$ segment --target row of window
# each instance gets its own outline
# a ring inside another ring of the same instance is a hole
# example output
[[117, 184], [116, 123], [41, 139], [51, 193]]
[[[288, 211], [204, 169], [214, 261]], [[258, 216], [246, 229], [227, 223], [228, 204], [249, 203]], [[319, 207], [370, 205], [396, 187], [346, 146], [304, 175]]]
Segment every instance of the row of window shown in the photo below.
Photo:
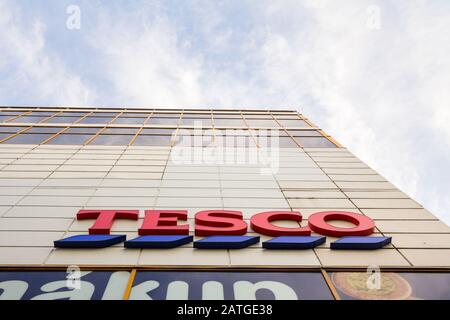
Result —
[[[126, 293], [131, 271], [95, 271], [82, 273], [73, 267], [65, 271], [0, 271], [0, 300], [55, 300], [64, 299], [99, 300], [105, 299], [156, 300], [290, 300], [331, 300], [337, 298], [345, 300], [436, 300], [450, 300], [450, 273], [443, 272], [429, 273], [407, 272], [382, 272], [373, 274], [366, 272], [326, 272], [332, 283], [328, 283], [323, 274], [319, 271], [303, 272], [279, 272], [263, 271], [259, 272], [201, 271], [138, 271], [132, 281], [131, 291]], [[329, 286], [335, 287], [336, 291], [332, 293]]]
[[299, 147], [318, 148], [323, 147], [330, 148], [336, 146], [317, 130], [228, 130], [222, 129], [200, 130], [160, 128], [95, 128], [69, 127], [65, 128], [57, 127], [14, 127], [0, 126], [0, 142], [10, 144], [35, 144], [74, 145], [126, 145], [149, 146], [169, 146], [179, 144], [186, 146], [211, 146], [211, 145], [232, 147], [236, 146], [247, 147], [287, 147], [294, 148]]
[[185, 113], [164, 113], [160, 112], [139, 114], [123, 112], [100, 112], [96, 113], [84, 112], [55, 112], [33, 111], [32, 112], [2, 111], [0, 114], [0, 122], [9, 123], [44, 123], [48, 124], [52, 123], [67, 124], [125, 124], [142, 125], [146, 124], [153, 125], [168, 125], [175, 126], [177, 125], [190, 126], [200, 125], [204, 127], [219, 126], [244, 127], [311, 127], [308, 123], [295, 114], [287, 115], [255, 114], [250, 115], [215, 113], [207, 114]]

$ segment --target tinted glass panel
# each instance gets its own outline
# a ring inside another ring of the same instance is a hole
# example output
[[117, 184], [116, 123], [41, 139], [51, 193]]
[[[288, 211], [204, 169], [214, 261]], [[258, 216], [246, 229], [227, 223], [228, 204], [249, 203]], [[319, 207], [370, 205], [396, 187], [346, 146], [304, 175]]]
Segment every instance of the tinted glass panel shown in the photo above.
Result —
[[27, 133], [56, 133], [61, 131], [65, 129], [66, 128], [60, 127], [34, 127], [27, 131]]
[[65, 133], [96, 133], [102, 128], [83, 128], [79, 127], [81, 128], [72, 128], [68, 129]]
[[230, 119], [232, 118], [227, 119], [223, 118], [217, 119], [215, 117], [214, 122], [215, 126], [230, 126], [247, 127], [242, 119]]
[[14, 116], [0, 115], [0, 122], [3, 122], [7, 120], [12, 118]]
[[279, 125], [275, 120], [265, 119], [248, 119], [246, 120], [249, 126], [264, 127], [279, 127]]
[[37, 123], [42, 121], [48, 117], [28, 116], [23, 116], [8, 122], [15, 123]]
[[156, 117], [156, 118], [160, 117], [167, 118], [176, 118], [176, 119], [180, 118], [181, 114], [179, 113], [163, 113], [155, 112], [152, 116], [152, 117]]
[[46, 123], [72, 123], [81, 118], [79, 117], [66, 117], [56, 116], [58, 117], [54, 117], [46, 121]]
[[0, 126], [0, 132], [5, 133], [17, 133], [19, 131], [23, 130], [25, 128], [30, 128], [27, 126], [23, 126], [18, 127], [14, 126], [15, 127], [9, 126]]
[[94, 117], [90, 116], [83, 119], [78, 123], [83, 124], [89, 123], [93, 124], [106, 124], [114, 119], [112, 118], [114, 117]]
[[179, 119], [177, 118], [168, 118], [151, 117], [147, 123], [148, 124], [160, 124], [173, 125], [177, 125], [179, 121]]
[[137, 133], [138, 129], [136, 128], [107, 128], [101, 133], [104, 134], [129, 134], [133, 135]]
[[131, 117], [133, 118], [138, 117], [142, 117], [146, 118], [152, 114], [148, 113], [137, 113], [125, 112], [120, 116], [123, 117]]
[[39, 144], [41, 143], [52, 136], [54, 135], [52, 134], [32, 134], [22, 133], [8, 140], [7, 139], [7, 143], [16, 144]]
[[280, 119], [282, 120], [277, 120], [285, 127], [309, 127], [309, 125], [304, 121], [299, 119], [297, 120], [288, 120]]
[[212, 126], [212, 121], [209, 119], [190, 118], [184, 118], [181, 123], [182, 125], [191, 126], [203, 126], [201, 127], [208, 126]]
[[321, 133], [315, 130], [288, 130], [288, 133], [293, 136], [295, 137], [310, 136], [317, 136], [321, 137], [322, 135]]
[[164, 128], [158, 129], [160, 128], [157, 128], [153, 129], [144, 129], [139, 133], [144, 135], [151, 134], [167, 135], [171, 135], [177, 130], [175, 129], [168, 129]]
[[116, 135], [100, 134], [102, 135], [97, 136], [94, 140], [89, 143], [91, 145], [128, 145], [133, 137], [135, 136], [133, 135]]
[[330, 141], [324, 137], [296, 137], [295, 139], [299, 142], [302, 147], [309, 148], [336, 148], [336, 146]]
[[81, 145], [85, 143], [88, 139], [92, 137], [92, 135], [72, 134], [61, 134], [56, 137], [48, 142], [47, 144], [68, 144]]
[[169, 135], [165, 136], [153, 135], [142, 135], [140, 134], [136, 139], [133, 144], [133, 145], [152, 146], [167, 146], [171, 145], [172, 137]]
[[415, 300], [419, 299], [436, 300], [450, 300], [450, 273], [421, 273], [403, 272], [399, 273], [385, 272], [378, 273], [356, 272], [335, 272], [331, 273], [331, 279], [336, 287], [341, 298], [345, 300]]
[[117, 124], [142, 124], [145, 122], [146, 118], [132, 117], [122, 117], [118, 118], [112, 123]]

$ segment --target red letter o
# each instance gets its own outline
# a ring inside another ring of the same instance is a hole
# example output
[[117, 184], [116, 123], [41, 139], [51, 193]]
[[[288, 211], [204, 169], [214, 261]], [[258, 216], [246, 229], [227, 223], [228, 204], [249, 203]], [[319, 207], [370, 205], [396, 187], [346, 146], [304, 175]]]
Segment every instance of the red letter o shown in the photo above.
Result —
[[[366, 236], [372, 234], [375, 226], [373, 220], [366, 216], [360, 214], [342, 211], [326, 211], [316, 213], [310, 216], [308, 220], [308, 225], [313, 231], [322, 235], [335, 237], [350, 236]], [[355, 224], [356, 226], [352, 228], [344, 228], [332, 226], [326, 222], [330, 220], [343, 220]]]

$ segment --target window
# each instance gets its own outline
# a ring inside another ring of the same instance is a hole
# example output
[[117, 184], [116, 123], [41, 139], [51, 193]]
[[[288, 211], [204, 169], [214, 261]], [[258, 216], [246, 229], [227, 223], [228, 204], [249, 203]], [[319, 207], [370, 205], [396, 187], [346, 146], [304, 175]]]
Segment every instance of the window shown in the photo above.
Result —
[[46, 121], [46, 123], [73, 123], [77, 121], [81, 117], [72, 117], [56, 116]]
[[212, 126], [212, 120], [207, 118], [187, 117], [188, 118], [183, 118], [181, 122], [181, 125], [188, 126], [197, 126], [208, 127]]
[[44, 120], [45, 119], [49, 117], [47, 116], [33, 116], [29, 115], [31, 116], [22, 116], [11, 121], [8, 122], [13, 123], [38, 123]]
[[302, 147], [307, 148], [336, 148], [336, 145], [324, 137], [296, 137], [295, 139], [297, 140]]
[[230, 118], [214, 118], [214, 125], [217, 126], [239, 127], [246, 127], [246, 125], [242, 119]]
[[92, 137], [92, 135], [76, 134], [68, 134], [64, 133], [57, 136], [48, 142], [47, 143], [47, 144], [51, 144], [72, 145], [82, 145], [88, 140]]
[[0, 126], [0, 132], [3, 133], [16, 133], [26, 128], [29, 128], [29, 126]]
[[121, 145], [125, 146], [129, 144], [134, 136], [135, 135], [123, 134], [99, 134], [94, 140], [89, 143], [89, 145]]
[[275, 120], [271, 119], [246, 119], [246, 121], [250, 127], [279, 127], [279, 125]]
[[172, 143], [172, 136], [168, 135], [145, 135], [139, 134], [136, 139], [133, 143], [133, 145], [142, 146], [170, 146]]
[[156, 135], [171, 135], [175, 133], [176, 129], [174, 128], [154, 128], [148, 129], [150, 128], [144, 128], [140, 133], [140, 135], [147, 135], [151, 134]]
[[148, 113], [131, 112], [125, 112], [120, 116], [123, 117], [130, 117], [132, 118], [139, 117], [147, 118], [152, 114]]
[[179, 119], [175, 117], [164, 117], [166, 118], [160, 117], [151, 117], [147, 123], [148, 124], [168, 125], [177, 125], [179, 121]]
[[113, 124], [137, 124], [141, 125], [145, 123], [146, 118], [142, 117], [120, 117], [115, 120], [114, 120]]
[[47, 139], [53, 136], [55, 134], [32, 134], [22, 133], [6, 141], [5, 142], [5, 143], [14, 144], [39, 144], [46, 140]]
[[294, 130], [290, 129], [288, 130], [287, 130], [290, 135], [294, 137], [302, 137], [313, 136], [317, 136], [322, 137], [322, 134], [316, 130]]
[[137, 133], [138, 128], [107, 128], [100, 134], [126, 134], [133, 135]]
[[60, 127], [32, 127], [31, 129], [26, 131], [26, 133], [57, 133], [65, 129], [66, 128]]
[[89, 134], [94, 134], [98, 132], [101, 128], [100, 127], [96, 128], [86, 127], [72, 127], [63, 133], [70, 134], [74, 133]]
[[79, 124], [106, 124], [110, 122], [115, 118], [111, 117], [100, 117], [88, 116], [80, 121]]
[[288, 119], [281, 119], [277, 121], [285, 127], [310, 127], [304, 120], [296, 119], [298, 120]]
[[6, 115], [0, 115], [0, 122], [2, 122], [7, 121], [7, 120], [12, 118], [14, 116]]

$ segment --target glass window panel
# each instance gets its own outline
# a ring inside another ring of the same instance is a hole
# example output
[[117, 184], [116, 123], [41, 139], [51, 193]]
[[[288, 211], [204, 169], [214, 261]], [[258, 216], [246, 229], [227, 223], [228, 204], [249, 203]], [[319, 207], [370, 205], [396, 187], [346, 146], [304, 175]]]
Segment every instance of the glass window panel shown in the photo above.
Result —
[[17, 133], [19, 131], [23, 130], [25, 128], [30, 128], [27, 126], [0, 126], [0, 132], [5, 133]]
[[45, 116], [41, 117], [37, 116], [23, 116], [8, 122], [15, 123], [37, 123], [42, 121], [48, 117]]
[[102, 134], [98, 136], [88, 144], [93, 145], [128, 145], [134, 136], [135, 135], [118, 135], [114, 134], [110, 135], [106, 134]]
[[168, 118], [170, 117], [165, 118], [155, 117], [151, 117], [147, 123], [148, 124], [156, 124], [173, 125], [177, 125], [179, 121], [179, 119], [177, 118]]
[[336, 148], [336, 146], [330, 141], [324, 137], [296, 137], [295, 139], [299, 142], [302, 147], [309, 148]]
[[152, 118], [154, 117], [159, 118], [157, 117], [170, 118], [178, 118], [176, 119], [180, 118], [181, 114], [179, 113], [161, 113], [155, 112], [157, 113], [153, 113]]
[[200, 119], [200, 118], [205, 119], [211, 119], [211, 114], [209, 113], [184, 113], [183, 116], [183, 118], [187, 118]]
[[120, 117], [115, 120], [114, 120], [113, 124], [138, 124], [140, 125], [144, 123], [146, 119], [147, 118], [141, 117], [143, 118], [135, 117]]
[[55, 134], [32, 134], [22, 133], [8, 140], [7, 139], [7, 143], [16, 144], [39, 144], [54, 135]]
[[249, 130], [239, 129], [214, 129], [216, 135], [227, 136], [250, 136], [251, 134]]
[[27, 131], [27, 133], [56, 133], [61, 131], [65, 129], [64, 127], [34, 127]]
[[190, 147], [194, 146], [197, 147], [204, 147], [211, 146], [214, 142], [214, 136], [212, 135], [177, 135], [175, 142], [175, 145]]
[[321, 133], [315, 130], [288, 130], [288, 133], [292, 136], [296, 137], [315, 136], [321, 137], [322, 135]]
[[0, 133], [0, 140], [1, 140], [11, 135], [10, 133]]
[[81, 117], [68, 117], [56, 116], [46, 121], [45, 123], [73, 123], [77, 121]]
[[34, 111], [29, 115], [34, 116], [36, 116], [49, 117], [59, 113], [60, 112], [52, 111]]
[[140, 133], [140, 134], [145, 135], [153, 134], [154, 135], [171, 135], [175, 133], [176, 129], [174, 128], [154, 128], [148, 129], [150, 128], [144, 128]]
[[120, 116], [123, 117], [142, 117], [146, 118], [152, 114], [150, 113], [137, 113], [125, 112]]
[[106, 124], [113, 120], [113, 117], [96, 117], [90, 116], [83, 119], [78, 123], [83, 124]]
[[267, 114], [244, 114], [244, 118], [248, 120], [249, 119], [266, 119], [273, 120], [272, 116]]
[[76, 117], [80, 117], [84, 116], [88, 114], [87, 112], [64, 112], [59, 116]]
[[203, 127], [208, 126], [212, 126], [212, 122], [211, 119], [190, 118], [189, 118], [183, 118], [181, 124], [181, 125], [190, 126], [201, 126]]
[[0, 114], [3, 115], [17, 116], [18, 115], [23, 114], [26, 112], [20, 111], [1, 111]]
[[450, 273], [432, 272], [400, 272], [396, 273], [390, 272], [380, 272], [380, 277], [379, 288], [368, 288], [367, 283], [370, 279], [367, 278], [374, 273], [360, 272], [331, 272], [330, 277], [340, 296], [344, 300], [442, 300], [450, 300]]
[[133, 135], [137, 133], [138, 129], [139, 128], [108, 128], [101, 133], [103, 134], [128, 134]]
[[242, 116], [239, 114], [217, 114], [215, 113], [213, 117], [215, 118], [213, 119], [218, 119], [223, 118], [230, 119], [234, 118], [233, 119], [239, 118], [237, 119], [242, 119]]
[[12, 118], [14, 116], [6, 115], [0, 115], [0, 122], [3, 122], [7, 120]]
[[89, 134], [94, 133], [94, 134], [98, 132], [98, 131], [102, 129], [103, 128], [98, 128], [80, 127], [71, 127], [73, 128], [69, 128], [65, 133], [69, 134], [74, 133]]
[[133, 145], [144, 146], [170, 146], [172, 142], [173, 137], [169, 135], [164, 135], [166, 136], [160, 135], [138, 135], [138, 136], [134, 142]]
[[196, 129], [191, 129], [181, 128], [177, 131], [177, 135], [190, 135], [209, 136], [213, 136], [214, 134], [214, 133], [213, 129], [202, 130]]
[[274, 136], [274, 137], [279, 136], [277, 137], [284, 136], [288, 136], [286, 132], [284, 130], [280, 130], [262, 129], [253, 129], [251, 130], [254, 136], [265, 136], [269, 137]]
[[235, 127], [233, 126], [242, 127], [246, 127], [246, 125], [242, 119], [226, 119], [222, 118], [216, 119], [215, 117], [214, 121], [214, 125], [217, 126], [228, 126]]
[[264, 127], [279, 127], [279, 125], [275, 120], [265, 119], [246, 119], [247, 122], [249, 126]]
[[117, 112], [94, 112], [92, 115], [92, 116], [97, 117], [107, 117], [112, 118], [116, 117], [119, 113]]
[[281, 120], [277, 120], [285, 127], [310, 127], [305, 121], [298, 119], [299, 120], [282, 119]]
[[298, 119], [300, 118], [296, 115], [277, 115], [275, 116], [278, 120], [287, 119]]
[[74, 134], [66, 134], [64, 133], [57, 136], [53, 139], [48, 142], [47, 144], [68, 144], [81, 145], [85, 143], [88, 139], [92, 137], [92, 135]]

